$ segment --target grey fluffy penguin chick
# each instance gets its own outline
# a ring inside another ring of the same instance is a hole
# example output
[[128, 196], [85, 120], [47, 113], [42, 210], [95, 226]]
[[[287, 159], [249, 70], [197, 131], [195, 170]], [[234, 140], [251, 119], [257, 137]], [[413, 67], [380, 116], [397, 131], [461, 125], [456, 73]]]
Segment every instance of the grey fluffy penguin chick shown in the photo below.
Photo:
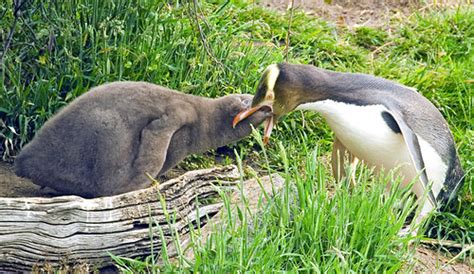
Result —
[[251, 133], [251, 125], [257, 126], [270, 115], [270, 110], [263, 110], [256, 113], [235, 128], [232, 127], [232, 119], [239, 112], [249, 107], [252, 99], [252, 95], [230, 95], [215, 99], [200, 97], [181, 93], [156, 85], [144, 82], [114, 82], [93, 88], [79, 97], [46, 122], [30, 143], [26, 145], [15, 160], [15, 172], [18, 176], [29, 178], [36, 184], [54, 189], [63, 194], [79, 195], [87, 198], [113, 195], [147, 187], [151, 183], [146, 173], [156, 177], [164, 174], [190, 154], [204, 152], [239, 140]]

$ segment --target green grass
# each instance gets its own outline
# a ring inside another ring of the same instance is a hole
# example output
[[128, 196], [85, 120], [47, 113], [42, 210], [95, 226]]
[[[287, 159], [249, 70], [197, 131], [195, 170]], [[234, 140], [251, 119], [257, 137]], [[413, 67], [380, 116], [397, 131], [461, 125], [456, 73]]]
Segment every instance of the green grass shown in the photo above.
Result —
[[[198, 8], [188, 1], [164, 1], [152, 0], [126, 1], [75, 0], [62, 2], [33, 0], [24, 6], [15, 26], [13, 38], [0, 71], [0, 153], [5, 160], [10, 160], [34, 135], [41, 125], [59, 109], [93, 86], [116, 80], [139, 80], [153, 82], [191, 94], [213, 97], [234, 93], [253, 93], [262, 72], [267, 65], [285, 60], [285, 39], [288, 27], [288, 14], [276, 13], [242, 1], [198, 1]], [[278, 269], [286, 270], [337, 267], [342, 271], [349, 269], [391, 270], [405, 260], [406, 246], [395, 247], [397, 243], [389, 241], [394, 234], [390, 228], [403, 220], [387, 219], [399, 214], [387, 208], [394, 202], [377, 200], [383, 179], [371, 179], [362, 171], [362, 185], [351, 194], [342, 186], [335, 186], [339, 190], [333, 199], [327, 199], [324, 189], [330, 184], [328, 167], [323, 160], [328, 157], [333, 135], [319, 114], [295, 112], [285, 117], [274, 132], [268, 151], [268, 162], [261, 158], [261, 152], [252, 152], [251, 147], [259, 146], [255, 139], [249, 138], [232, 147], [243, 152], [262, 170], [270, 169], [284, 174], [298, 187], [299, 203], [292, 204], [286, 214], [293, 217], [285, 220], [280, 208], [286, 201], [277, 201], [269, 206], [258, 229], [244, 228], [236, 232], [223, 232], [213, 240], [214, 246], [201, 247], [195, 258], [202, 258], [189, 268], [206, 271], [212, 266], [226, 271]], [[427, 230], [429, 236], [471, 244], [474, 239], [474, 213], [472, 191], [474, 187], [473, 120], [472, 116], [474, 68], [474, 8], [464, 8], [447, 12], [432, 11], [412, 16], [394, 24], [390, 34], [386, 30], [366, 27], [354, 29], [338, 28], [331, 24], [296, 11], [293, 17], [289, 62], [310, 64], [334, 70], [369, 73], [391, 79], [416, 88], [439, 108], [452, 130], [466, 175], [465, 184], [450, 213], [437, 213]], [[374, 238], [374, 246], [366, 255], [360, 246], [363, 236], [344, 235], [342, 230], [347, 223], [362, 224], [371, 220], [358, 214], [352, 204], [362, 204], [364, 199], [379, 204], [380, 211], [368, 204], [367, 209], [380, 217], [381, 224], [367, 224]], [[12, 0], [0, 3], [0, 36], [3, 45], [13, 23]], [[340, 221], [326, 215], [324, 225], [335, 225], [334, 231], [320, 230], [312, 221], [328, 213], [331, 205], [340, 210], [343, 202], [347, 212]], [[181, 167], [188, 169], [214, 165], [213, 157], [191, 156]], [[278, 143], [282, 144], [291, 161], [286, 172]], [[317, 147], [320, 162], [311, 162], [312, 152]], [[224, 249], [224, 239], [230, 241], [235, 249]], [[237, 239], [246, 239], [240, 251]], [[267, 239], [264, 245], [251, 239]], [[205, 42], [199, 33], [197, 23], [202, 29]], [[254, 254], [265, 254], [261, 262]], [[372, 191], [364, 192], [369, 185]], [[344, 263], [338, 254], [343, 254]]]
[[[408, 189], [402, 190], [397, 187], [397, 181], [392, 175], [374, 178], [368, 169], [364, 169], [358, 177], [360, 184], [356, 189], [349, 189], [348, 182], [333, 184], [327, 173], [327, 169], [317, 160], [319, 156], [317, 149], [307, 152], [309, 156], [304, 164], [304, 172], [300, 172], [300, 165], [289, 161], [282, 144], [279, 143], [279, 158], [286, 168], [283, 175], [286, 180], [282, 192], [268, 204], [261, 207], [261, 214], [253, 215], [248, 214], [246, 204], [239, 205], [239, 214], [223, 217], [232, 220], [216, 227], [216, 231], [205, 245], [193, 238], [195, 260], [191, 263], [181, 259], [180, 264], [173, 264], [166, 260], [163, 267], [154, 267], [149, 262], [162, 258], [168, 258], [166, 250], [162, 250], [144, 260], [134, 260], [116, 257], [119, 268], [125, 272], [176, 271], [181, 272], [185, 271], [203, 273], [267, 272], [273, 270], [287, 271], [336, 272], [345, 272], [350, 269], [355, 272], [394, 272], [401, 269], [411, 259], [412, 251], [408, 245], [410, 238], [397, 236], [398, 231], [403, 227], [405, 219], [413, 209], [413, 200]], [[385, 186], [388, 181], [395, 183], [389, 195], [384, 195]], [[228, 198], [224, 194], [226, 212], [231, 212]], [[240, 226], [235, 225], [237, 218], [242, 222]], [[405, 204], [400, 208], [401, 203]]]

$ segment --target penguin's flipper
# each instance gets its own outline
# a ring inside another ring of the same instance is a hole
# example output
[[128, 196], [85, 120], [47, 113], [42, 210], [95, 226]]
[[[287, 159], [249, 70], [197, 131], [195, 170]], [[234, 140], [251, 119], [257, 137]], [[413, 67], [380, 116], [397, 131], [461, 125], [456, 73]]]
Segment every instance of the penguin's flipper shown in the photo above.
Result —
[[137, 149], [136, 156], [132, 164], [134, 177], [130, 180], [129, 185], [123, 187], [122, 191], [129, 191], [146, 187], [150, 184], [150, 179], [147, 173], [151, 175], [153, 178], [159, 175], [168, 156], [169, 158], [168, 150], [171, 140], [175, 132], [182, 126], [180, 121], [172, 121], [172, 123], [167, 123], [167, 119], [157, 118], [149, 123], [146, 127], [143, 128], [140, 134], [140, 142]]
[[[418, 138], [412, 130], [407, 124], [403, 118], [403, 116], [397, 111], [393, 111], [391, 110], [387, 112], [393, 119], [397, 124], [408, 148], [409, 153], [413, 163], [416, 169], [417, 174], [419, 174], [419, 177], [423, 184], [425, 189], [429, 187], [429, 183], [425, 168], [424, 160], [423, 159], [419, 142]], [[436, 199], [431, 189], [428, 194], [429, 199], [433, 206], [437, 207]]]

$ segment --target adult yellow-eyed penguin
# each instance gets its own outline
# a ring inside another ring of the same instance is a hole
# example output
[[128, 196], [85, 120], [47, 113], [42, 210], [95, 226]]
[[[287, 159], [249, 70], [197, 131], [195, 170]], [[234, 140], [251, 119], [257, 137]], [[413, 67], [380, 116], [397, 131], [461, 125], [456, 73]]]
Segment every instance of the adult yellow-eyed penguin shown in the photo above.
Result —
[[[333, 150], [333, 171], [337, 180], [344, 172], [338, 163], [341, 156], [347, 151], [352, 157], [362, 160], [377, 170], [399, 168], [399, 174], [404, 177], [402, 185], [406, 185], [418, 176], [419, 180], [414, 183], [412, 190], [417, 196], [419, 205], [422, 206], [421, 212], [414, 224], [419, 224], [423, 217], [438, 206], [446, 203], [463, 184], [463, 172], [456, 151], [452, 135], [445, 120], [434, 105], [413, 89], [386, 79], [364, 74], [335, 72], [308, 65], [299, 65], [283, 63], [269, 66], [262, 76], [251, 108], [238, 114], [234, 120], [234, 126], [263, 106], [273, 107], [273, 116], [267, 119], [265, 125], [264, 142], [268, 142], [274, 122], [283, 115], [293, 110], [310, 110], [318, 112], [323, 116], [335, 134]], [[426, 189], [431, 186], [427, 199], [423, 199]]]

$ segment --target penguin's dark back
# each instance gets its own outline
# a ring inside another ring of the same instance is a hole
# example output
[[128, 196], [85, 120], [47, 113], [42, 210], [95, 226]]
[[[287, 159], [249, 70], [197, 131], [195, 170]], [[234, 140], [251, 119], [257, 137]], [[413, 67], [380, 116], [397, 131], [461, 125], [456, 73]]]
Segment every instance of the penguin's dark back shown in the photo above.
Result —
[[450, 208], [454, 201], [453, 200], [457, 195], [463, 186], [465, 181], [465, 175], [463, 170], [459, 159], [454, 151], [453, 159], [450, 164], [448, 168], [446, 179], [442, 188], [437, 198], [438, 203], [442, 211], [451, 211], [451, 208]]

